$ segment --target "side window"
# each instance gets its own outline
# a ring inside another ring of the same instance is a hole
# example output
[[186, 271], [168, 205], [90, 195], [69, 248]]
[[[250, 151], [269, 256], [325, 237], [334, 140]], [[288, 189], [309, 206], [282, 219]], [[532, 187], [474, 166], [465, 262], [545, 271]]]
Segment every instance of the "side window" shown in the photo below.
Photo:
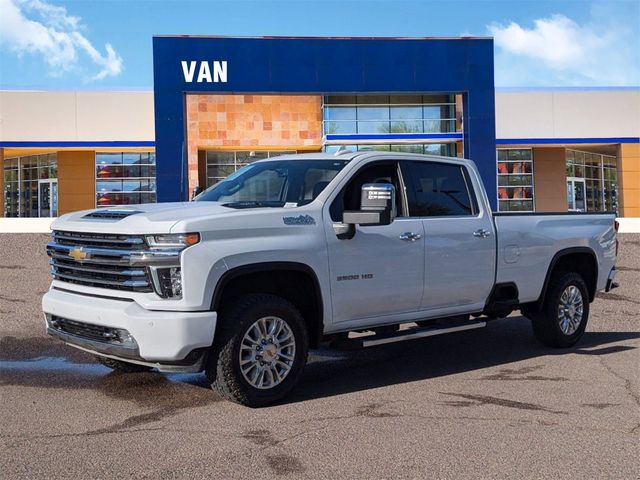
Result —
[[315, 199], [330, 182], [340, 171], [336, 169], [331, 169], [309, 168], [306, 173], [304, 179], [303, 189], [300, 200], [307, 203]]
[[477, 212], [477, 208], [472, 200], [472, 193], [469, 189], [470, 186], [464, 175], [463, 166], [433, 162], [407, 162], [409, 214], [413, 217], [460, 216], [472, 215]]
[[397, 216], [402, 216], [402, 193], [398, 172], [398, 166], [397, 162], [391, 162], [387, 161], [373, 164], [366, 166], [358, 172], [354, 176], [338, 195], [330, 206], [330, 213], [331, 219], [335, 222], [342, 222], [342, 215], [345, 210], [358, 210], [360, 207], [361, 191], [362, 186], [367, 183], [390, 183], [395, 186], [396, 194]]

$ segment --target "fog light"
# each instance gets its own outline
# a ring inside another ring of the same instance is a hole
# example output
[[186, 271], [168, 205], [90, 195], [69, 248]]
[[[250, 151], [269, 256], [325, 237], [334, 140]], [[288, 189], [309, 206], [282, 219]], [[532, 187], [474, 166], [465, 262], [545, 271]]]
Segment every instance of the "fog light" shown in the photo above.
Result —
[[134, 347], [137, 346], [137, 343], [131, 334], [127, 330], [123, 329], [116, 329], [117, 341], [124, 346]]
[[167, 298], [182, 298], [182, 290], [181, 267], [170, 267], [168, 268], [157, 268], [155, 271], [155, 281], [157, 292], [160, 296]]

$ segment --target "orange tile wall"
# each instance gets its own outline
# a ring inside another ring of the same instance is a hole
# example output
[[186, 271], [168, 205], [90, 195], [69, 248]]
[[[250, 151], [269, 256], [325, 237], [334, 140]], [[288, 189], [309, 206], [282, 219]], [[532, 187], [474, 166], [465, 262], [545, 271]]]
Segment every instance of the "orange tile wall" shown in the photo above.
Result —
[[200, 95], [186, 95], [189, 191], [199, 184], [204, 186], [205, 178], [199, 180], [198, 168], [198, 150], [281, 150], [279, 149], [319, 151], [322, 145], [322, 117], [320, 96], [293, 95]]
[[96, 198], [95, 190], [96, 186], [96, 178], [95, 151], [57, 151], [58, 171], [58, 184], [59, 188], [58, 195], [59, 202], [58, 209], [59, 215], [75, 211], [95, 208]]
[[533, 149], [534, 175], [534, 192], [535, 210], [538, 212], [564, 212], [568, 210], [567, 198], [566, 173], [566, 155], [565, 148], [560, 147], [554, 148], [541, 147]]
[[618, 152], [618, 176], [620, 199], [620, 214], [624, 217], [640, 217], [640, 144], [620, 144]]

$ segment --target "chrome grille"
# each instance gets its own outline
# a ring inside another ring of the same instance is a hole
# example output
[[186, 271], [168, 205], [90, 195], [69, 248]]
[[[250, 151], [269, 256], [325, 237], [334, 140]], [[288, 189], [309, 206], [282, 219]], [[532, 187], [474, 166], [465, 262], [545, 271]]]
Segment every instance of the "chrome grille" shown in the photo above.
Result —
[[139, 292], [149, 292], [153, 291], [147, 266], [136, 264], [135, 259], [149, 251], [143, 236], [84, 233], [61, 231], [55, 231], [51, 234], [54, 240], [47, 245], [47, 252], [50, 258], [51, 272], [55, 280], [75, 284], [103, 288]]
[[54, 231], [52, 235], [54, 241], [62, 245], [77, 246], [86, 246], [110, 248], [134, 249], [147, 248], [144, 238], [139, 236], [108, 234], [86, 233], [62, 231]]

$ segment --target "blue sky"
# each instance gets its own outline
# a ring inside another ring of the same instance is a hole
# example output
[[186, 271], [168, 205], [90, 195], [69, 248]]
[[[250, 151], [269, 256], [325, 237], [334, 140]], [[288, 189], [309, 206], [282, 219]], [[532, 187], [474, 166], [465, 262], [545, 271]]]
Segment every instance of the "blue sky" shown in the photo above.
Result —
[[78, 0], [0, 0], [0, 88], [89, 89], [152, 89], [152, 35], [168, 34], [259, 36], [265, 35], [338, 36], [490, 36], [495, 37], [496, 85], [505, 87], [574, 86], [640, 86], [640, 0], [580, 1], [481, 1], [360, 1], [354, 0], [326, 1], [266, 1]]

